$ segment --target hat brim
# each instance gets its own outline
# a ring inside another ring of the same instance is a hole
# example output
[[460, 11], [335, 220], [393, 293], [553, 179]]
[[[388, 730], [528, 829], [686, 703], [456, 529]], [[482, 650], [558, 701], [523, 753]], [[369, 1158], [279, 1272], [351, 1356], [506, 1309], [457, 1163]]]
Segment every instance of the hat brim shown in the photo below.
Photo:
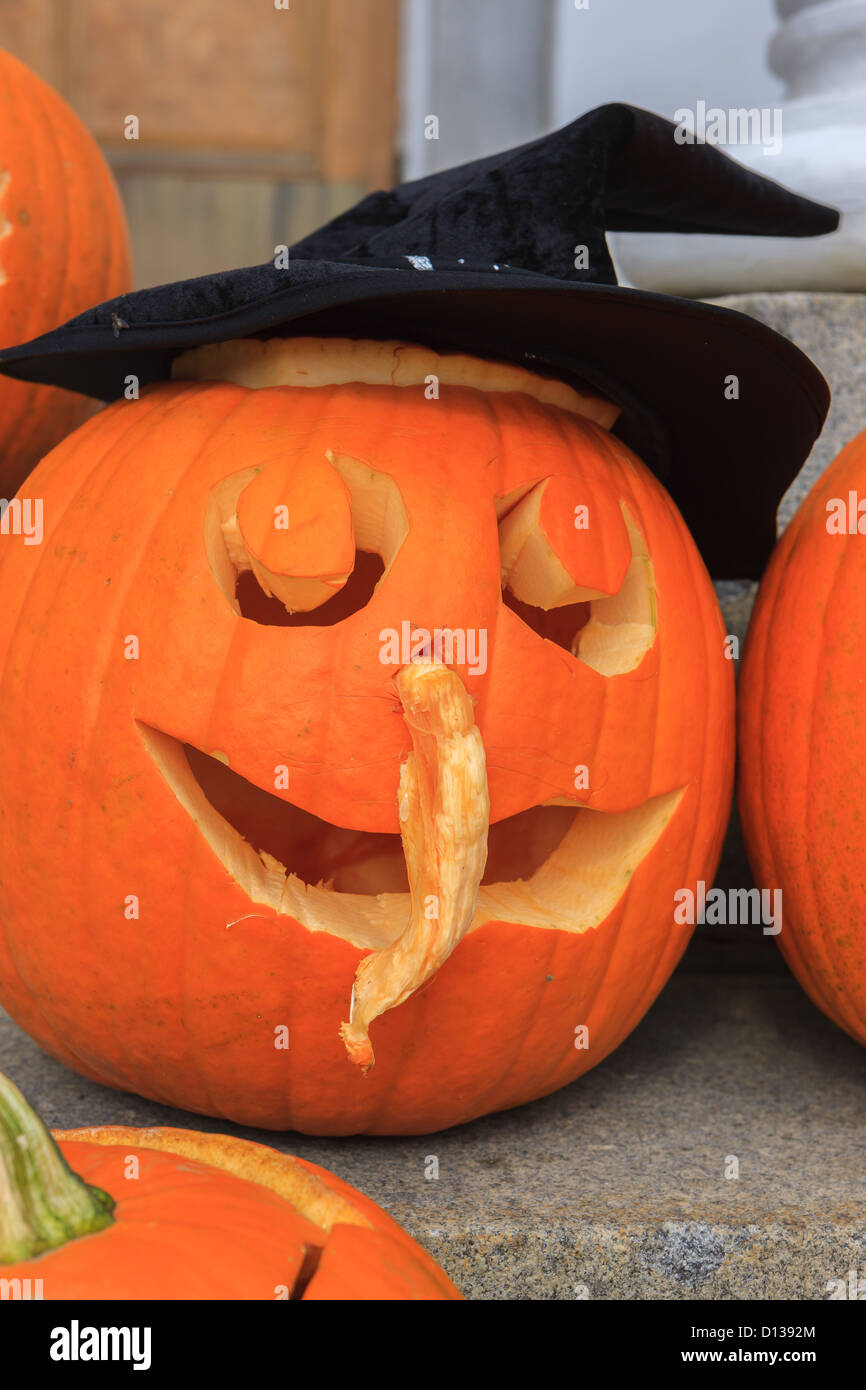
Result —
[[62, 386], [106, 401], [122, 396], [130, 374], [143, 386], [170, 377], [173, 358], [187, 348], [238, 337], [279, 333], [391, 337], [516, 361], [599, 386], [625, 406], [623, 435], [658, 473], [677, 503], [714, 578], [759, 578], [775, 540], [775, 512], [779, 500], [808, 456], [829, 409], [830, 391], [818, 368], [794, 344], [759, 321], [717, 305], [616, 286], [563, 283], [538, 274], [445, 270], [364, 269], [355, 274], [348, 268], [333, 281], [293, 286], [228, 311], [177, 322], [123, 322], [121, 299], [114, 324], [76, 321], [0, 355], [0, 370], [14, 377]]

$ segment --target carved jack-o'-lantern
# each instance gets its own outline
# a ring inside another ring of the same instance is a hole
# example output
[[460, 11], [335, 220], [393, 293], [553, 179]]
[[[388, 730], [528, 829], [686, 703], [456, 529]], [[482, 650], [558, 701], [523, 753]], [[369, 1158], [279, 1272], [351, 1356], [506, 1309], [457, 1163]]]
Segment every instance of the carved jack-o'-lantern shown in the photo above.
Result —
[[175, 381], [108, 408], [45, 459], [30, 483], [46, 507], [43, 547], [7, 546], [1, 559], [0, 680], [2, 1003], [49, 1052], [90, 1077], [172, 1104], [250, 1124], [322, 1133], [430, 1131], [551, 1092], [605, 1057], [637, 1023], [668, 977], [690, 933], [672, 920], [675, 890], [712, 877], [728, 812], [732, 771], [732, 679], [714, 594], [693, 542], [665, 490], [609, 428], [617, 408], [522, 369], [390, 343], [298, 339], [224, 344], [180, 357]]

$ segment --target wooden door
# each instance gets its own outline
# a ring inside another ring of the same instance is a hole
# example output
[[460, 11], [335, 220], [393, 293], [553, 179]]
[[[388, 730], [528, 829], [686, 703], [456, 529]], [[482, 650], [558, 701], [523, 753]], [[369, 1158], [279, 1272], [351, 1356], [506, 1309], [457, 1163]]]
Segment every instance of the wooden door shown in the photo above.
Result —
[[0, 44], [32, 67], [66, 97], [99, 140], [119, 180], [131, 222], [139, 287], [270, 259], [277, 244], [290, 244], [373, 189], [393, 184], [397, 108], [397, 36], [399, 0], [25, 0], [0, 0]]

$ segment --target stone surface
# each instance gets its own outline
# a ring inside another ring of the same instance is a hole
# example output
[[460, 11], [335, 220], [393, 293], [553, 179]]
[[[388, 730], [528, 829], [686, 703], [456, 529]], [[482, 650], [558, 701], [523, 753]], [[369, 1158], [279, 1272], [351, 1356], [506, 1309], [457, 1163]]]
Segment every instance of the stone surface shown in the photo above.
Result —
[[[832, 400], [826, 423], [811, 453], [781, 501], [777, 518], [780, 535], [815, 481], [849, 441], [866, 428], [866, 294], [810, 294], [792, 292], [732, 295], [709, 301], [751, 315], [795, 342], [817, 365], [831, 386]], [[758, 585], [732, 578], [715, 584], [729, 632], [738, 636], [742, 645]]]
[[815, 362], [832, 387], [832, 401], [826, 424], [809, 458], [783, 499], [779, 511], [780, 530], [784, 529], [799, 504], [817, 478], [847, 442], [866, 428], [866, 294], [816, 294], [792, 292], [730, 295], [712, 301], [755, 317], [792, 340]]
[[[816, 364], [831, 386], [832, 398], [827, 420], [813, 450], [781, 501], [778, 514], [778, 530], [780, 535], [815, 481], [849, 441], [866, 428], [866, 294], [811, 294], [793, 292], [732, 295], [709, 301], [754, 317], [795, 342]], [[758, 585], [731, 578], [715, 585], [730, 632], [739, 636], [742, 643]]]
[[[529, 1106], [428, 1138], [326, 1140], [250, 1131], [178, 1112], [88, 1083], [45, 1056], [9, 1021], [0, 1015], [0, 1064], [56, 1128], [101, 1123], [170, 1124], [230, 1131], [270, 1143], [328, 1167], [378, 1201], [435, 1255], [467, 1296], [480, 1299], [825, 1299], [828, 1281], [866, 1270], [866, 1053], [815, 1010], [789, 975], [679, 975], [672, 981], [640, 1027], [615, 1054], [574, 1085]], [[724, 1177], [733, 1157], [739, 1162], [739, 1179]], [[438, 1179], [424, 1177], [438, 1160]]]

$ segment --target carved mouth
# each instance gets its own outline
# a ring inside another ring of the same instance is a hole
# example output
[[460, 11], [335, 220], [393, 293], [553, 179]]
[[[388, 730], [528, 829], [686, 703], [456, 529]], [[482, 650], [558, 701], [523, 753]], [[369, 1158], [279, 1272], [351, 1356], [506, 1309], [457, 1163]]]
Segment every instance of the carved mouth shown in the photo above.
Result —
[[398, 793], [400, 835], [365, 834], [329, 824], [246, 781], [220, 760], [139, 723], [141, 736], [167, 782], [223, 864], [251, 901], [292, 916], [310, 930], [326, 930], [370, 951], [357, 966], [348, 1013], [339, 1030], [350, 1059], [366, 1071], [375, 1063], [368, 1029], [377, 1016], [402, 1003], [435, 974], [469, 930], [488, 919], [582, 932], [604, 921], [621, 898], [636, 867], [656, 843], [682, 795], [682, 789], [658, 796], [627, 812], [612, 815], [577, 807], [543, 804], [491, 825], [484, 747], [469, 696], [456, 674], [437, 660], [404, 666], [394, 677], [413, 747], [400, 769]]
[[[409, 883], [400, 834], [352, 831], [326, 821], [257, 786], [218, 759], [140, 722], [137, 729], [167, 784], [194, 821], [215, 854], [252, 902], [293, 916], [311, 930], [327, 930], [361, 948], [376, 950], [400, 937], [409, 912]], [[616, 906], [637, 866], [650, 852], [680, 803], [682, 787], [618, 813], [599, 812], [585, 807], [542, 804], [493, 823], [489, 827], [487, 861], [470, 930], [491, 918], [581, 933], [600, 924]]]

